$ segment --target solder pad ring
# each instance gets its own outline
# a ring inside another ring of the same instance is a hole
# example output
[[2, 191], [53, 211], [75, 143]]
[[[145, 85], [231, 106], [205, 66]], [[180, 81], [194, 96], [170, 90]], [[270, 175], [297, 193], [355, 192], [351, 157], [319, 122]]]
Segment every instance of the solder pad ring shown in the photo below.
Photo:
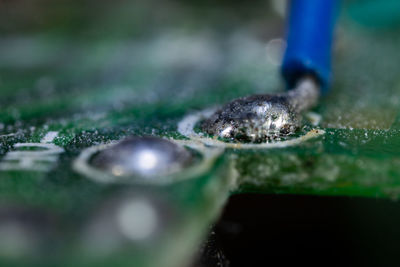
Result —
[[163, 185], [185, 180], [202, 175], [212, 168], [214, 164], [222, 154], [223, 149], [219, 148], [207, 148], [201, 143], [188, 142], [187, 140], [179, 140], [169, 139], [169, 141], [174, 142], [180, 146], [184, 146], [199, 152], [202, 158], [197, 162], [178, 173], [167, 174], [156, 178], [149, 178], [138, 176], [117, 176], [91, 165], [90, 162], [91, 158], [97, 153], [114, 145], [120, 141], [112, 141], [106, 144], [101, 144], [84, 149], [73, 163], [73, 169], [80, 174], [81, 174], [96, 182], [105, 183], [130, 184], [142, 184]]
[[191, 114], [185, 116], [178, 124], [178, 131], [179, 133], [193, 141], [199, 142], [209, 147], [227, 148], [240, 149], [261, 149], [282, 148], [297, 145], [306, 141], [317, 137], [325, 134], [325, 131], [320, 129], [313, 129], [309, 131], [305, 134], [299, 137], [288, 140], [282, 141], [278, 141], [270, 143], [261, 143], [257, 144], [245, 143], [230, 143], [221, 141], [215, 138], [212, 138], [205, 136], [201, 133], [197, 133], [194, 129], [197, 123], [206, 118], [210, 116], [214, 113], [216, 109], [206, 109], [201, 111]]

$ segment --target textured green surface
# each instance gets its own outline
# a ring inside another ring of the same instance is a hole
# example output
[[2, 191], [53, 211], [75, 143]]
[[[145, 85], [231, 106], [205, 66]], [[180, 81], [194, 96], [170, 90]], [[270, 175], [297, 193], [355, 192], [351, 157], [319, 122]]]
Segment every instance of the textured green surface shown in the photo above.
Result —
[[[267, 52], [266, 46], [271, 39], [282, 37], [283, 19], [272, 10], [270, 3], [259, 2], [258, 5], [200, 3], [142, 1], [135, 3], [120, 1], [114, 3], [85, 1], [81, 3], [39, 1], [34, 7], [29, 1], [2, 3], [0, 14], [0, 30], [3, 34], [0, 40], [0, 154], [6, 155], [16, 143], [38, 142], [50, 131], [60, 132], [54, 143], [64, 149], [55, 166], [48, 172], [24, 171], [0, 171], [0, 197], [2, 205], [16, 205], [45, 211], [55, 218], [58, 231], [51, 255], [36, 253], [37, 264], [86, 264], [103, 265], [134, 263], [139, 266], [172, 266], [187, 262], [230, 193], [232, 179], [237, 178], [236, 193], [247, 192], [360, 196], [398, 199], [400, 195], [399, 108], [400, 79], [397, 74], [400, 60], [398, 30], [392, 27], [383, 32], [370, 32], [352, 21], [351, 14], [341, 20], [338, 30], [334, 61], [334, 83], [331, 92], [314, 111], [321, 116], [320, 128], [327, 132], [322, 136], [294, 147], [264, 150], [229, 150], [200, 176], [168, 186], [108, 185], [96, 183], [72, 170], [72, 161], [86, 148], [132, 135], [150, 135], [186, 139], [177, 132], [177, 124], [187, 114], [224, 103], [236, 97], [257, 93], [276, 92], [280, 87], [278, 65], [270, 57], [279, 59], [279, 55]], [[126, 191], [165, 197], [175, 211], [172, 225], [150, 248], [132, 243], [109, 255], [92, 258], [84, 254], [80, 240], [85, 228], [101, 205]], [[23, 253], [20, 257], [32, 264], [32, 260]], [[357, 4], [349, 10], [357, 13]]]

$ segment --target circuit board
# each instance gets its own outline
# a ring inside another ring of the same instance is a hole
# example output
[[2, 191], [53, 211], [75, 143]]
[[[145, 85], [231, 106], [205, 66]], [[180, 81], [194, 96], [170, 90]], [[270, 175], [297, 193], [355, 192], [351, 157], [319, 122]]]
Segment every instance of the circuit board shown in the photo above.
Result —
[[[400, 63], [398, 22], [378, 17], [378, 29], [370, 26], [362, 15], [369, 9], [350, 0], [339, 22], [334, 52], [334, 80], [330, 94], [323, 96], [320, 105], [304, 116], [303, 127], [291, 138], [260, 144], [239, 144], [216, 139], [201, 132], [199, 124], [213, 110], [232, 99], [253, 94], [279, 92], [283, 87], [279, 71], [284, 42], [284, 17], [280, 1], [256, 1], [251, 4], [227, 1], [216, 4], [211, 1], [65, 1], [42, 1], [1, 1], [0, 20], [0, 145], [0, 261], [2, 266], [190, 266], [212, 224], [216, 223], [230, 197], [243, 194], [302, 195], [321, 197], [359, 197], [367, 199], [387, 199], [396, 203], [400, 196], [399, 117], [400, 79], [396, 71]], [[162, 138], [191, 151], [195, 158], [190, 166], [178, 173], [149, 179], [120, 179], [93, 163], [93, 157], [130, 136], [153, 136]]]

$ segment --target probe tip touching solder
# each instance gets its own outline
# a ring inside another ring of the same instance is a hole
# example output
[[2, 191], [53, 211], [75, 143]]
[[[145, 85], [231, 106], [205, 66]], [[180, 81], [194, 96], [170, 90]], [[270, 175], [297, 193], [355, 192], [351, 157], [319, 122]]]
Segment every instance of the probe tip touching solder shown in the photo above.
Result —
[[202, 129], [209, 134], [223, 138], [227, 138], [238, 141], [249, 142], [264, 142], [284, 136], [290, 135], [299, 127], [301, 118], [301, 112], [310, 108], [316, 104], [319, 98], [320, 90], [317, 82], [311, 76], [307, 76], [299, 81], [296, 87], [288, 92], [274, 95], [255, 95], [234, 100], [215, 112], [212, 116], [203, 122]]

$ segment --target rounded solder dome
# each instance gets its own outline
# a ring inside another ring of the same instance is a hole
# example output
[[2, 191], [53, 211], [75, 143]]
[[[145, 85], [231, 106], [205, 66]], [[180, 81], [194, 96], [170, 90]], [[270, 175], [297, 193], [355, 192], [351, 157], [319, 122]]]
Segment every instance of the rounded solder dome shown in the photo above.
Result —
[[284, 93], [273, 95], [254, 95], [234, 100], [224, 106], [205, 121], [203, 122], [202, 127], [205, 132], [223, 138], [229, 138], [237, 141], [252, 142], [264, 142], [273, 139], [292, 134], [300, 126], [301, 116], [302, 112], [312, 107], [317, 103], [320, 93], [319, 84], [313, 76], [306, 76], [299, 80], [295, 88]]
[[193, 156], [191, 152], [183, 147], [165, 139], [154, 137], [130, 137], [118, 143], [103, 150], [93, 157], [91, 161], [92, 165], [98, 168], [109, 172], [116, 176], [135, 176], [150, 177], [160, 175], [168, 175], [179, 171], [191, 164], [193, 160]]
[[237, 141], [250, 142], [264, 142], [283, 135], [287, 135], [295, 131], [299, 124], [299, 118], [297, 113], [292, 110], [291, 106], [288, 102], [286, 97], [270, 95], [253, 95], [253, 96], [236, 99], [223, 107], [202, 123], [202, 129], [209, 134], [224, 138], [229, 138]]

